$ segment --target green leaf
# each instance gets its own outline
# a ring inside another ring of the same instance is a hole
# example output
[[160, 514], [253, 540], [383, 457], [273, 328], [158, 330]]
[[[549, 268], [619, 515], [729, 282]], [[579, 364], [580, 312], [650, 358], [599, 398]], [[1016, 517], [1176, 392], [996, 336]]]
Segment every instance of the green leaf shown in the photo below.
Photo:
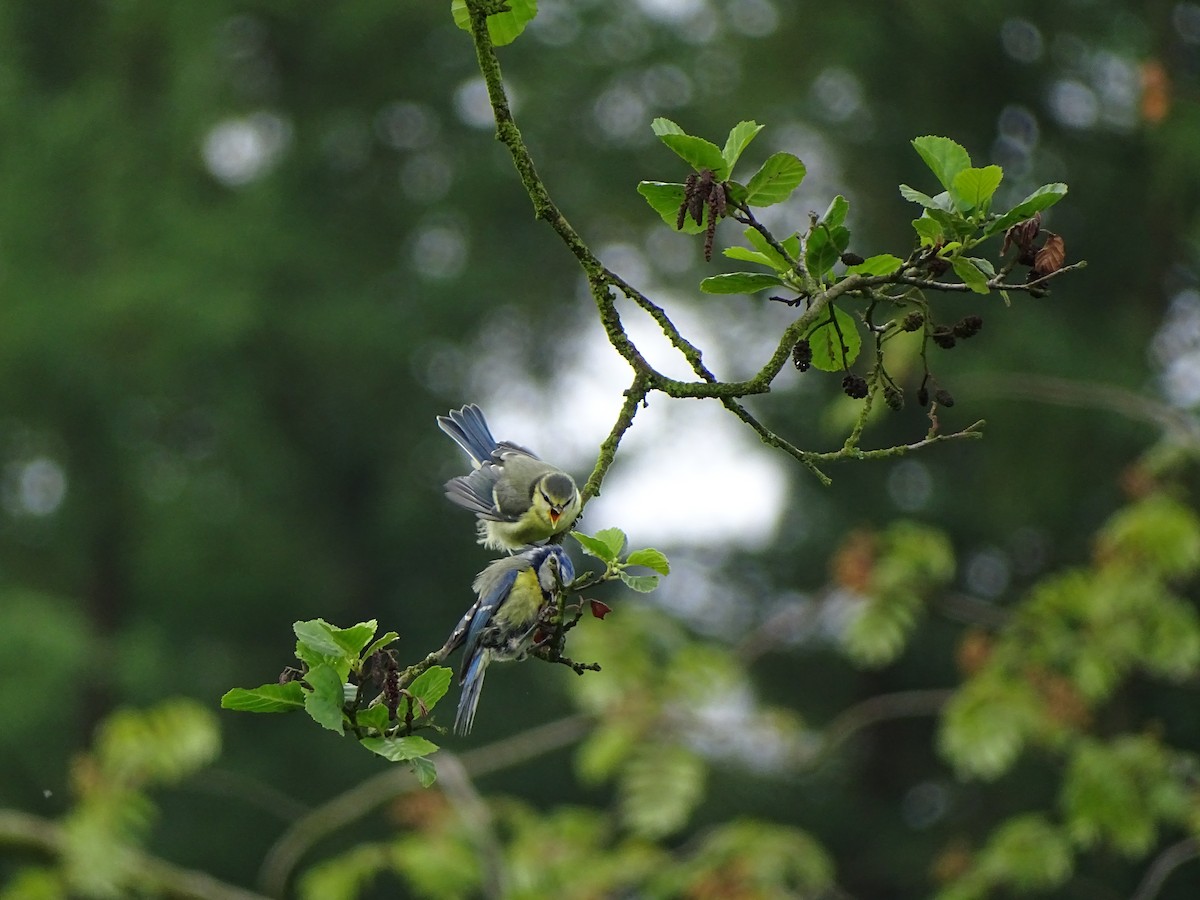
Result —
[[375, 653], [399, 639], [398, 632], [390, 631], [374, 641], [362, 654], [362, 659], [368, 659]]
[[955, 272], [964, 283], [968, 285], [973, 292], [984, 294], [988, 294], [987, 278], [983, 272], [967, 258], [956, 257], [949, 260]]
[[791, 153], [779, 152], [769, 157], [748, 183], [746, 203], [753, 206], [769, 206], [786, 200], [802, 181], [806, 173], [806, 168], [803, 162]]
[[228, 691], [221, 699], [221, 707], [232, 710], [262, 713], [292, 712], [304, 708], [304, 691], [299, 681], [293, 681], [283, 684], [266, 684], [254, 689], [235, 688]]
[[[686, 187], [681, 183], [669, 183], [645, 181], [639, 183], [637, 191], [672, 229], [676, 228], [679, 210], [684, 201]], [[687, 234], [697, 234], [706, 229], [703, 222], [708, 220], [709, 212], [706, 204], [701, 224], [697, 224], [689, 215], [685, 217], [681, 231]]]
[[989, 259], [980, 257], [965, 257], [979, 269], [990, 279], [996, 275], [996, 271], [994, 266]]
[[1015, 224], [1031, 217], [1036, 213], [1055, 204], [1067, 194], [1068, 186], [1062, 182], [1043, 185], [1010, 210], [988, 224], [984, 231], [985, 236], [990, 236], [1005, 230]]
[[702, 291], [712, 294], [748, 294], [783, 285], [783, 281], [776, 275], [764, 273], [737, 272], [708, 277], [701, 282], [700, 286]]
[[660, 138], [664, 144], [699, 172], [708, 169], [713, 171], [716, 181], [723, 181], [730, 174], [718, 147], [708, 140], [690, 135], [665, 135]]
[[913, 220], [912, 224], [923, 246], [935, 246], [944, 242], [945, 238], [945, 233], [940, 223], [928, 215], [924, 215], [920, 218]]
[[631, 552], [626, 560], [626, 565], [641, 566], [652, 569], [662, 575], [667, 575], [671, 572], [669, 562], [664, 553], [652, 548], [646, 548]]
[[791, 236], [780, 242], [781, 246], [793, 259], [798, 258], [800, 254], [801, 241], [799, 233], [793, 233]]
[[664, 144], [698, 171], [711, 168], [717, 180], [722, 181], [728, 177], [731, 167], [718, 147], [711, 142], [699, 137], [688, 134], [678, 125], [669, 119], [658, 117], [651, 124], [652, 129]]
[[387, 706], [381, 702], [367, 708], [358, 710], [355, 715], [355, 722], [360, 728], [371, 729], [382, 732], [390, 726], [394, 721]]
[[[508, 10], [490, 15], [487, 19], [488, 28], [492, 43], [498, 46], [504, 46], [515, 40], [523, 31], [528, 23], [536, 16], [537, 10], [536, 0], [507, 0]], [[464, 0], [452, 0], [452, 14], [456, 25], [464, 30], [470, 31], [470, 16]]]
[[850, 233], [843, 225], [829, 228], [818, 225], [810, 233], [805, 248], [805, 264], [810, 274], [815, 278], [822, 279], [829, 273], [849, 244]]
[[293, 631], [299, 642], [310, 648], [319, 655], [335, 657], [346, 656], [345, 650], [333, 635], [331, 626], [322, 619], [299, 621], [293, 623]]
[[729, 132], [722, 154], [728, 173], [732, 172], [743, 151], [764, 126], [760, 125], [753, 121], [741, 121]]
[[937, 136], [923, 136], [913, 140], [912, 145], [946, 190], [951, 191], [956, 174], [972, 165], [969, 155], [963, 147], [948, 138]]
[[595, 537], [603, 542], [608, 549], [611, 555], [605, 558], [614, 560], [618, 559], [624, 550], [627, 543], [627, 538], [625, 534], [621, 529], [614, 527], [600, 530], [596, 533]]
[[411, 768], [416, 778], [423, 788], [429, 788], [435, 783], [437, 776], [437, 772], [436, 767], [433, 762], [424, 757], [417, 757], [410, 761]]
[[376, 632], [378, 625], [377, 620], [371, 620], [344, 629], [330, 624], [321, 619], [293, 623], [293, 630], [297, 638], [323, 655], [357, 659], [363, 649]]
[[653, 591], [658, 587], [659, 577], [656, 575], [640, 576], [630, 575], [624, 572], [620, 572], [619, 575], [621, 580], [626, 586], [635, 591], [641, 593], [648, 593]]
[[664, 117], [657, 117], [651, 123], [651, 127], [654, 134], [660, 137], [667, 135], [682, 135], [686, 134], [683, 128], [673, 121]]
[[848, 211], [848, 202], [843, 195], [837, 195], [833, 199], [820, 221], [831, 227], [844, 224]]
[[957, 213], [929, 207], [924, 214], [936, 221], [940, 226], [948, 239], [960, 238], [974, 232], [976, 226]]
[[903, 260], [891, 254], [879, 254], [866, 259], [861, 263], [848, 267], [847, 274], [878, 275], [891, 274], [903, 265]]
[[413, 681], [408, 687], [408, 691], [415, 699], [423, 702], [428, 709], [432, 709], [441, 698], [447, 693], [453, 673], [451, 669], [443, 666], [434, 666], [424, 672]]
[[305, 709], [314, 720], [323, 727], [340, 734], [343, 730], [343, 707], [344, 699], [343, 682], [337, 671], [330, 665], [322, 664], [313, 668], [305, 674], [304, 679], [312, 689], [305, 695], [304, 702]]
[[727, 247], [721, 252], [728, 258], [761, 265], [767, 268], [776, 269], [778, 268], [773, 261], [763, 253], [739, 246]]
[[771, 245], [763, 234], [751, 226], [744, 231], [744, 235], [753, 248], [771, 260], [770, 267], [781, 273], [789, 272], [792, 268], [790, 263]]
[[586, 554], [596, 557], [607, 563], [613, 563], [618, 560], [627, 540], [624, 532], [617, 528], [602, 529], [594, 537], [575, 531], [570, 533], [580, 543], [581, 547]]
[[581, 546], [585, 554], [592, 556], [607, 562], [615, 562], [617, 557], [609, 549], [604, 541], [577, 531], [571, 531], [571, 535]]
[[[841, 332], [841, 341], [833, 323], [826, 321], [809, 332], [809, 339], [813, 354], [812, 365], [823, 371], [838, 372], [852, 364], [856, 360], [861, 348], [861, 336], [854, 320], [850, 315], [832, 304], [830, 308]], [[846, 350], [843, 356], [843, 343]]]
[[360, 624], [349, 629], [343, 629], [333, 626], [321, 619], [315, 619], [293, 623], [293, 630], [297, 637], [295, 654], [310, 670], [322, 665], [329, 665], [337, 672], [341, 681], [345, 681], [351, 670], [359, 664], [359, 652], [373, 634], [376, 626], [374, 621]]
[[981, 168], [966, 168], [954, 175], [951, 193], [959, 210], [966, 212], [977, 210], [985, 211], [992, 197], [1002, 181], [1003, 170], [997, 165], [991, 165]]
[[409, 735], [404, 737], [384, 738], [380, 737], [363, 739], [361, 743], [365, 748], [393, 762], [413, 760], [426, 756], [438, 750], [439, 746], [419, 735]]
[[902, 196], [909, 201], [915, 202], [928, 209], [936, 209], [949, 213], [953, 208], [949, 192], [942, 192], [932, 197], [905, 184], [900, 184], [899, 189]]

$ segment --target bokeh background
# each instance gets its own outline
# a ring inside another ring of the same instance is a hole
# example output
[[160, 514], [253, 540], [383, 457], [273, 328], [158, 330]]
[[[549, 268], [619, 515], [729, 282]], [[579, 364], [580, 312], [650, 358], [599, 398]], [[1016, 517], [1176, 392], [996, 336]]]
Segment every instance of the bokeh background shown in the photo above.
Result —
[[[0, 803], [52, 819], [71, 805], [70, 763], [108, 712], [183, 695], [214, 707], [227, 688], [271, 681], [291, 659], [291, 622], [319, 616], [343, 625], [371, 618], [401, 633], [402, 659], [437, 648], [470, 600], [469, 581], [488, 558], [439, 487], [464, 464], [433, 416], [471, 400], [484, 406], [496, 431], [587, 477], [629, 374], [604, 339], [574, 260], [532, 212], [493, 129], [470, 43], [442, 2], [283, 3], [41, 0], [0, 5]], [[921, 134], [945, 134], [1006, 171], [1001, 200], [1013, 202], [1044, 181], [1068, 181], [1071, 193], [1046, 219], [1088, 269], [1058, 281], [1046, 298], [942, 297], [947, 319], [981, 314], [983, 333], [935, 362], [958, 403], [940, 416], [947, 430], [986, 418], [986, 440], [944, 444], [899, 460], [834, 465], [828, 489], [712, 403], [650, 398], [582, 528], [618, 527], [671, 556], [675, 572], [648, 601], [610, 591], [612, 606], [645, 602], [699, 635], [734, 645], [788, 604], [828, 603], [828, 561], [850, 531], [910, 517], [947, 532], [959, 561], [953, 589], [972, 603], [1002, 608], [1045, 572], [1086, 559], [1092, 532], [1123, 500], [1123, 472], [1174, 423], [1185, 430], [1200, 396], [1200, 298], [1196, 273], [1200, 176], [1200, 5], [1190, 2], [815, 3], [774, 0], [542, 0], [539, 18], [502, 56], [518, 121], [558, 205], [605, 262], [665, 307], [722, 377], [753, 372], [794, 311], [759, 297], [701, 295], [698, 279], [733, 265], [703, 262], [697, 241], [668, 231], [634, 191], [638, 180], [682, 180], [679, 162], [650, 133], [659, 114], [717, 142], [742, 118], [768, 126], [747, 152], [745, 174], [775, 149], [799, 154], [810, 174], [792, 200], [769, 211], [768, 224], [790, 232], [844, 193], [856, 252], [907, 254], [915, 211], [895, 185], [935, 188], [908, 141]], [[985, 817], [976, 788], [958, 784], [934, 748], [932, 719], [888, 723], [860, 738], [833, 769], [779, 777], [748, 748], [712, 769], [702, 819], [751, 814], [810, 828], [835, 855], [842, 884], [859, 897], [923, 897], [931, 888], [930, 862], [965, 819]], [[223, 753], [205, 773], [161, 795], [150, 850], [246, 887], [289, 819], [388, 765], [299, 718], [220, 714]], [[872, 693], [954, 685], [959, 623], [931, 617], [896, 664], [864, 673], [818, 634], [763, 655], [751, 669], [761, 694], [818, 724]], [[529, 663], [491, 676], [473, 735], [450, 749], [479, 746], [570, 713], [568, 670]], [[809, 450], [837, 448], [855, 411], [832, 375], [788, 372], [750, 407], [778, 431]], [[542, 805], [604, 801], [604, 791], [577, 786], [568, 749], [481, 778], [477, 788]], [[909, 371], [907, 409], [872, 420], [867, 446], [916, 441], [928, 427]], [[631, 309], [630, 332], [669, 373], [687, 371]], [[345, 829], [323, 852], [341, 849], [388, 826], [377, 818]], [[1137, 868], [1117, 872], [1094, 896], [1127, 896]], [[1014, 808], [1040, 787], [1036, 768], [1006, 792]], [[0, 850], [0, 879], [30, 860]]]

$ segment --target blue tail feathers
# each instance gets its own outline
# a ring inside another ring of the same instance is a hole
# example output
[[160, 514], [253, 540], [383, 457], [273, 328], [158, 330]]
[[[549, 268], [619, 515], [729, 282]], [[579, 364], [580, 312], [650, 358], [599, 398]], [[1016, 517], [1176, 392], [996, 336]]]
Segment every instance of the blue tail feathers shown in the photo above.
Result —
[[470, 661], [462, 680], [462, 689], [454, 726], [454, 733], [461, 735], [467, 735], [472, 727], [490, 657], [488, 651], [484, 650], [475, 655]]
[[440, 428], [449, 436], [470, 456], [477, 467], [490, 460], [498, 445], [488, 426], [481, 409], [475, 404], [468, 404], [457, 410], [451, 410], [447, 416], [438, 416], [437, 421]]

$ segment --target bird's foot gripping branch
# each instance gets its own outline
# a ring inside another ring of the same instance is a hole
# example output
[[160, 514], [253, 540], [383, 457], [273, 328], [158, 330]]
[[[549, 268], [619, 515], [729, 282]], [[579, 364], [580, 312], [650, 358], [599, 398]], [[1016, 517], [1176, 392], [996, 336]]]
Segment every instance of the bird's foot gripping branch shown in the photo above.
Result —
[[[401, 638], [394, 630], [377, 637], [378, 623], [374, 619], [342, 629], [318, 618], [293, 624], [299, 666], [286, 668], [278, 681], [255, 688], [235, 688], [225, 693], [220, 704], [226, 709], [262, 713], [305, 712], [323, 728], [355, 739], [366, 749], [394, 762], [407, 762], [422, 785], [429, 786], [437, 776], [429, 756], [440, 748], [425, 735], [440, 736], [448, 730], [435, 717], [435, 708], [448, 691], [454, 672], [443, 664], [458, 647], [464, 647], [460, 678], [462, 690], [454, 727], [461, 734], [470, 730], [487, 666], [493, 662], [533, 657], [567, 666], [578, 674], [599, 670], [599, 664], [574, 660], [565, 654], [567, 635], [588, 612], [601, 620], [611, 611], [607, 602], [583, 597], [581, 592], [614, 580], [639, 593], [653, 591], [670, 569], [666, 555], [649, 547], [625, 553], [626, 535], [612, 527], [593, 536], [572, 532], [584, 553], [603, 563], [603, 570], [575, 574], [570, 558], [560, 545], [538, 546], [493, 562], [475, 579], [476, 602], [469, 608], [441, 648], [404, 667], [393, 645]], [[514, 626], [515, 612], [504, 613], [505, 608], [526, 611], [519, 617], [524, 627]]]

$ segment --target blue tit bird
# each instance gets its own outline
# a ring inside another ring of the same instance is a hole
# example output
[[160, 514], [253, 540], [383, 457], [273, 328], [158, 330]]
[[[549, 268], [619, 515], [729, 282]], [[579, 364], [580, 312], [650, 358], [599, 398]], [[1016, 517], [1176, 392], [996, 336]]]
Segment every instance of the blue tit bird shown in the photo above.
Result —
[[533, 647], [536, 633], [544, 611], [574, 578], [573, 564], [565, 551], [559, 544], [529, 548], [518, 554], [494, 561], [475, 577], [472, 587], [478, 598], [448, 642], [452, 649], [466, 639], [459, 681], [462, 690], [454, 727], [455, 733], [463, 735], [470, 733], [488, 665], [492, 662], [524, 659]]
[[569, 474], [541, 460], [529, 450], [509, 442], [499, 442], [493, 437], [479, 406], [470, 404], [437, 418], [438, 426], [469, 455], [475, 467], [469, 474], [453, 478], [445, 484], [446, 495], [453, 503], [477, 514], [479, 542], [491, 549], [513, 551], [544, 541], [570, 528], [580, 513], [582, 502], [576, 483]]

